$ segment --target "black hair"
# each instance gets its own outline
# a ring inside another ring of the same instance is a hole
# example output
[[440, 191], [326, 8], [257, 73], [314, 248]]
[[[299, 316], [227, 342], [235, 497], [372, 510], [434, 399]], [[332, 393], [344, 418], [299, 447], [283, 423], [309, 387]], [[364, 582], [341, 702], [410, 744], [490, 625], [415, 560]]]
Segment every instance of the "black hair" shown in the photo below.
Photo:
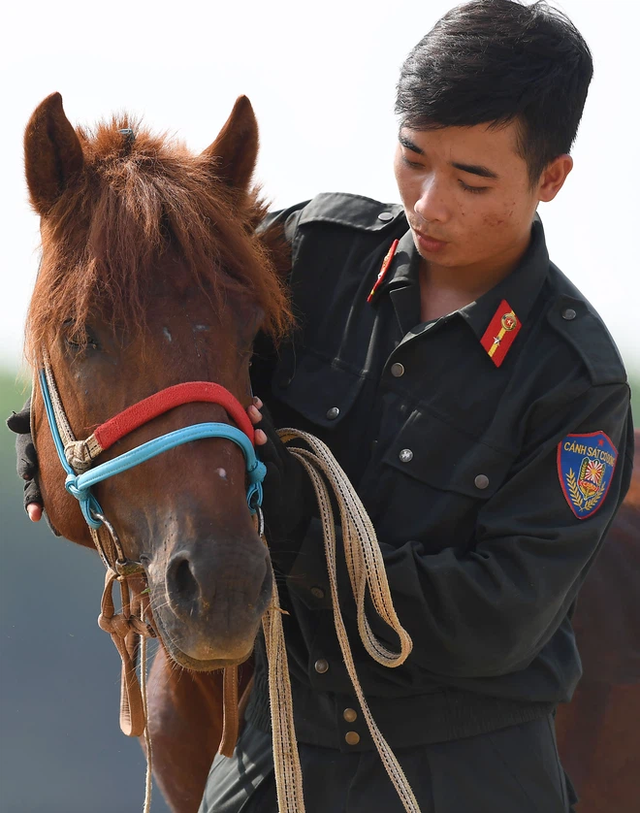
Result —
[[566, 16], [542, 1], [527, 5], [511, 0], [473, 0], [449, 11], [413, 49], [403, 64], [397, 87], [395, 111], [399, 116], [401, 125], [420, 130], [489, 123], [497, 127], [516, 121], [518, 125], [518, 152], [526, 161], [531, 182], [536, 183], [548, 163], [561, 154], [568, 153], [575, 139], [593, 72], [591, 53], [581, 34]]

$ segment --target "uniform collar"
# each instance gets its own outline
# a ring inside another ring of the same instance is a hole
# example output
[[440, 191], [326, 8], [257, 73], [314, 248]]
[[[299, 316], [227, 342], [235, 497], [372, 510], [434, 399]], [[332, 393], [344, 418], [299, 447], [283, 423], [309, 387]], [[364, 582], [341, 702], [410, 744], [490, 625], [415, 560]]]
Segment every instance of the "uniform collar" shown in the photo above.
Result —
[[542, 223], [537, 214], [532, 226], [531, 242], [522, 260], [515, 270], [490, 290], [475, 301], [465, 306], [458, 311], [480, 339], [486, 331], [487, 327], [503, 300], [507, 302], [522, 324], [526, 324], [532, 307], [539, 294], [548, 272], [549, 260]]
[[380, 296], [388, 292], [392, 301], [401, 330], [403, 334], [407, 333], [411, 328], [420, 323], [420, 299], [419, 278], [420, 256], [416, 250], [410, 228], [400, 239], [386, 281], [381, 285]]
[[386, 279], [381, 288], [381, 294], [385, 290], [391, 290], [405, 286], [419, 284], [419, 276], [420, 256], [416, 249], [411, 231], [410, 229], [400, 238], [390, 269]]
[[[493, 288], [473, 302], [457, 311], [481, 340], [489, 323], [503, 300], [507, 301], [521, 323], [526, 324], [531, 308], [541, 289], [548, 271], [549, 259], [541, 219], [536, 215], [532, 226], [531, 241], [525, 255], [516, 269]], [[400, 239], [389, 272], [376, 295], [382, 296], [388, 293], [391, 298], [403, 332], [407, 332], [421, 322], [420, 315], [419, 272], [420, 257], [416, 249], [410, 228]]]

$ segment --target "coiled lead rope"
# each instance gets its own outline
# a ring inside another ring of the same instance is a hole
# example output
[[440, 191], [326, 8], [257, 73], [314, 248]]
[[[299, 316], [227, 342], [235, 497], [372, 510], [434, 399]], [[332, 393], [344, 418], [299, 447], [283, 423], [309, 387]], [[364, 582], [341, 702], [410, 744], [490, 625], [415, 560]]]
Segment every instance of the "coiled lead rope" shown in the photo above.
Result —
[[[283, 442], [303, 440], [310, 450], [288, 446], [290, 452], [303, 464], [313, 484], [320, 510], [336, 631], [347, 670], [377, 751], [407, 813], [420, 813], [419, 805], [397, 759], [374, 721], [359, 681], [340, 608], [337, 579], [335, 525], [329, 489], [333, 492], [340, 514], [346, 563], [357, 608], [358, 629], [365, 648], [376, 661], [390, 668], [403, 664], [413, 648], [411, 638], [401, 625], [394, 609], [383, 561], [373, 526], [359, 498], [345, 474], [325, 444], [310, 434], [287, 428], [277, 432]], [[304, 813], [302, 775], [295, 736], [290, 682], [277, 592], [274, 587], [274, 599], [263, 620], [268, 661], [274, 762], [279, 813]], [[397, 633], [400, 643], [400, 652], [393, 652], [375, 637], [366, 616], [365, 598], [368, 589], [377, 614]]]

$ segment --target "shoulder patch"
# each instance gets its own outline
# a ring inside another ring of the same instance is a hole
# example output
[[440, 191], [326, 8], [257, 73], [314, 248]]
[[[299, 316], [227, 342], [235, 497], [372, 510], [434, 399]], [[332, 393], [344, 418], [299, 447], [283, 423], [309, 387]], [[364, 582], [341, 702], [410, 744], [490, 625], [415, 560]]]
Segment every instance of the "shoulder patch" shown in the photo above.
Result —
[[614, 473], [618, 452], [608, 436], [603, 431], [584, 434], [569, 434], [558, 444], [557, 459], [558, 474], [563, 492], [569, 506], [579, 520], [585, 519], [596, 513], [603, 504]]
[[404, 211], [402, 205], [382, 203], [366, 197], [343, 193], [321, 193], [314, 198], [304, 207], [298, 225], [315, 222], [333, 223], [366, 231], [377, 232], [390, 226], [400, 217], [404, 218]]

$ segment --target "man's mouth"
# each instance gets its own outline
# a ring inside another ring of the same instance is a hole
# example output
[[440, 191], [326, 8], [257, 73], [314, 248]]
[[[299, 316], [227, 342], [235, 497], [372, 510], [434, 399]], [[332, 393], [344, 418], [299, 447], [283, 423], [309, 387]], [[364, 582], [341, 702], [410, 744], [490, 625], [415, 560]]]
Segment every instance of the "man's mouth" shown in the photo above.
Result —
[[413, 227], [412, 229], [420, 246], [427, 251], [439, 251], [447, 245], [447, 241], [442, 240], [431, 235], [432, 234], [427, 234]]

